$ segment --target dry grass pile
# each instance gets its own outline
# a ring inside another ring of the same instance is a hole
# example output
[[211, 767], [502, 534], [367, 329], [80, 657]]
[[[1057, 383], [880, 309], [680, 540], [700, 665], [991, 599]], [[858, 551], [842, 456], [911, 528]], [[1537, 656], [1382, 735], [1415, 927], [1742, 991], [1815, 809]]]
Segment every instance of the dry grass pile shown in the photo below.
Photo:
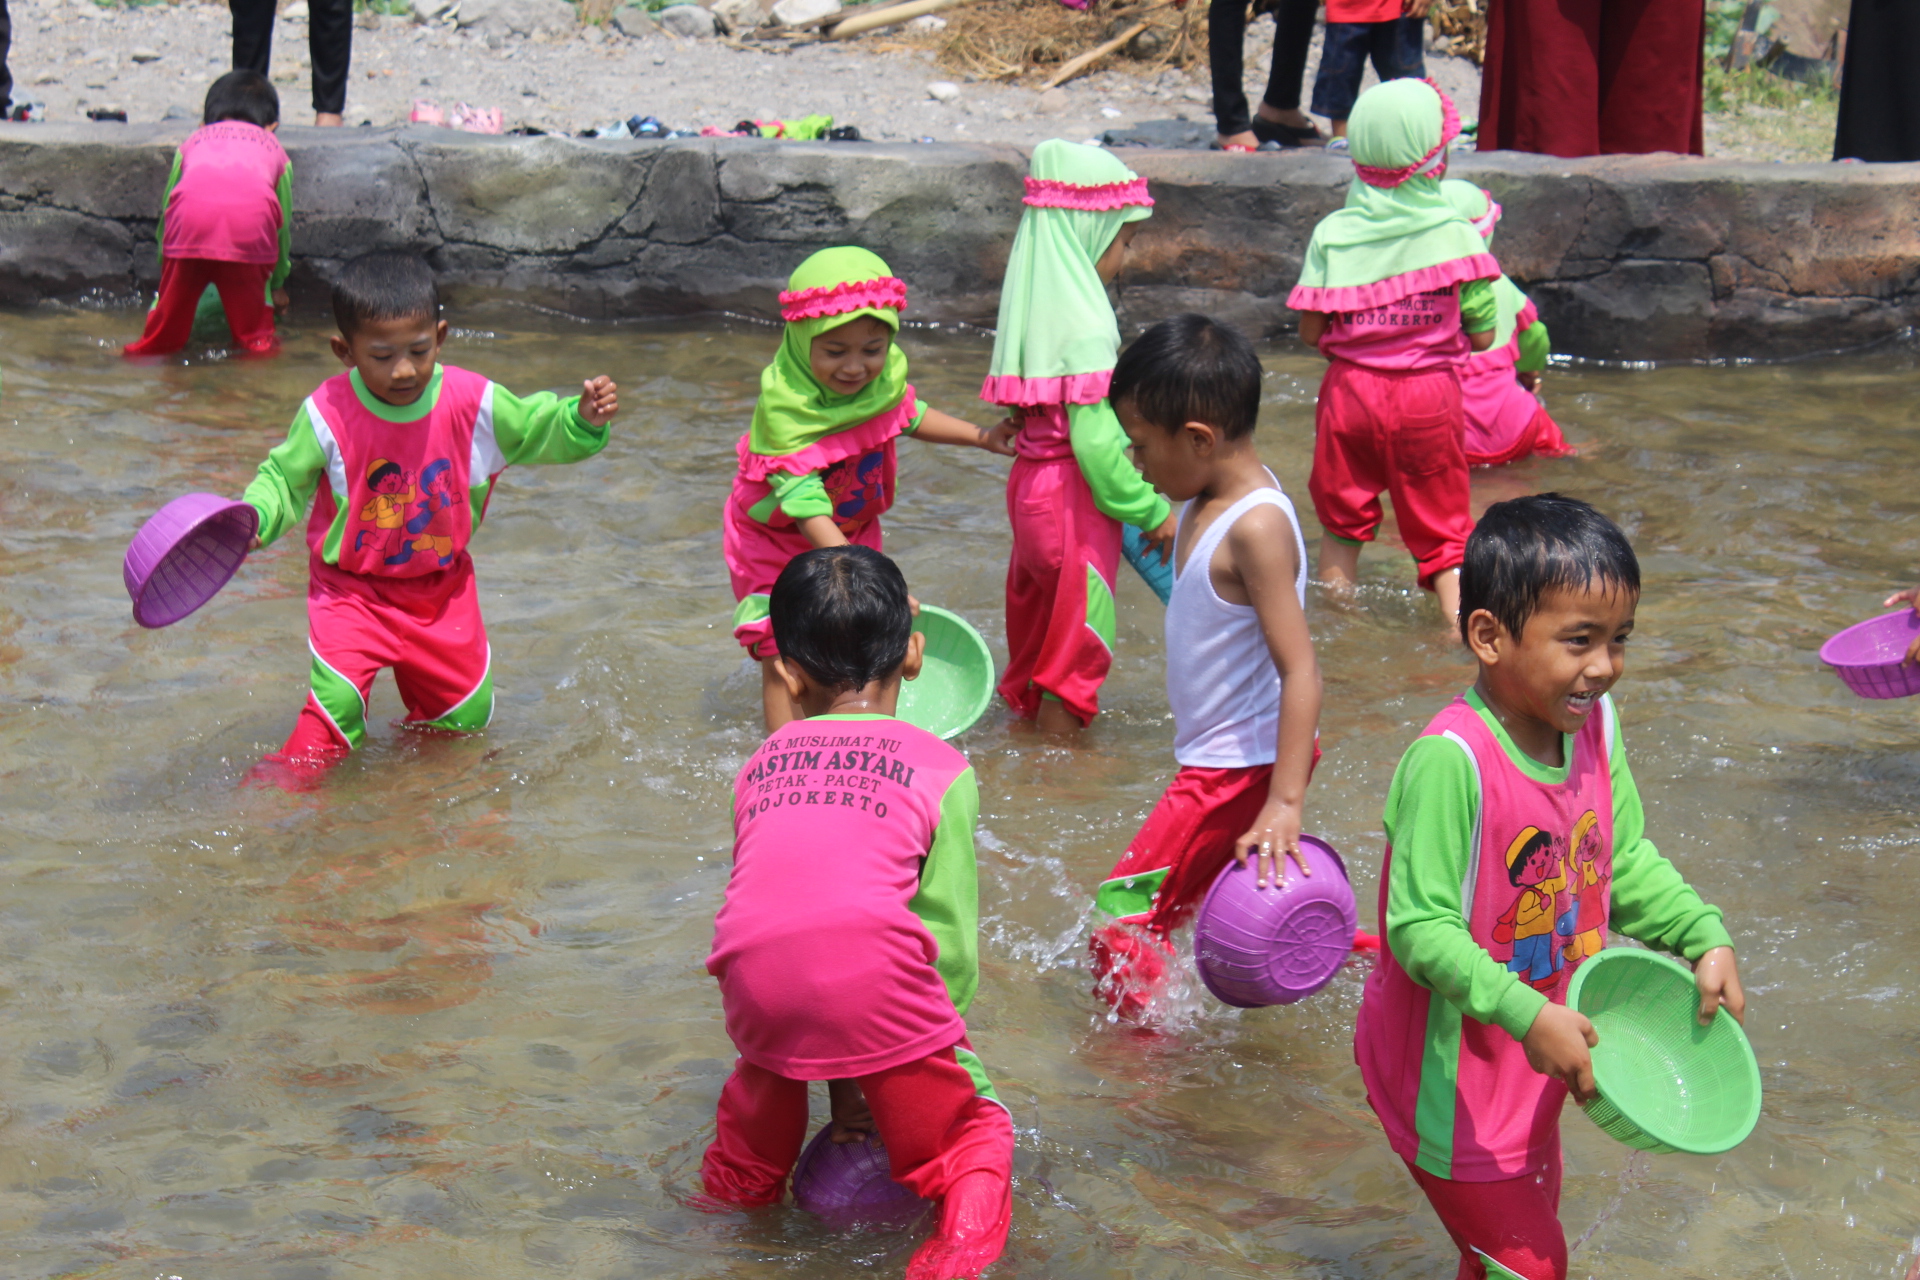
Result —
[[1442, 51], [1471, 59], [1477, 66], [1484, 62], [1487, 34], [1487, 0], [1436, 0], [1429, 12], [1430, 22], [1436, 34], [1443, 38], [1435, 44]]
[[1095, 68], [1155, 73], [1169, 66], [1186, 67], [1206, 58], [1205, 0], [1190, 0], [1182, 10], [1163, 0], [1096, 0], [1085, 12], [1069, 8], [1055, 0], [980, 0], [946, 12], [947, 26], [938, 32], [903, 32], [894, 37], [898, 42], [935, 50], [939, 65], [948, 70], [986, 80], [1009, 81], [1028, 76], [1044, 79], [1073, 58], [1090, 51], [1144, 20], [1149, 27]]

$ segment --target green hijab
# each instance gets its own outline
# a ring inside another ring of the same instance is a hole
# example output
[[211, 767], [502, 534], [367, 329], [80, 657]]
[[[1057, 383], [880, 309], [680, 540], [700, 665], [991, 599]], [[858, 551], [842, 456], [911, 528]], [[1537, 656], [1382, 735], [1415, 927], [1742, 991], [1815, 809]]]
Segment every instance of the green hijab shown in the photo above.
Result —
[[866, 249], [836, 246], [814, 253], [794, 271], [780, 300], [788, 320], [779, 350], [761, 375], [761, 390], [749, 434], [749, 451], [766, 457], [795, 453], [831, 434], [871, 419], [901, 403], [907, 385], [908, 361], [896, 342], [890, 345], [881, 373], [854, 395], [839, 395], [822, 386], [810, 369], [810, 343], [818, 335], [865, 316], [876, 318], [897, 334], [906, 292], [882, 258]]
[[991, 404], [1095, 403], [1104, 398], [1119, 346], [1117, 321], [1095, 266], [1125, 224], [1150, 217], [1152, 202], [1145, 183], [1109, 152], [1097, 147], [1051, 139], [1040, 143], [1033, 152], [1022, 215], [1011, 250], [1002, 287], [994, 348], [982, 398]]
[[1478, 234], [1442, 195], [1437, 174], [1444, 173], [1447, 142], [1459, 131], [1451, 102], [1426, 80], [1399, 79], [1375, 86], [1359, 98], [1349, 120], [1350, 153], [1357, 172], [1343, 208], [1323, 219], [1315, 229], [1305, 257], [1293, 307], [1304, 310], [1352, 310], [1385, 305], [1420, 290], [1495, 274], [1494, 269], [1475, 269], [1469, 260], [1488, 256]]
[[[1494, 230], [1501, 216], [1501, 209], [1490, 193], [1471, 182], [1460, 179], [1443, 179], [1440, 184], [1443, 195], [1453, 208], [1478, 228], [1484, 243], [1489, 249]], [[1524, 294], [1503, 272], [1493, 285], [1496, 308], [1496, 322], [1491, 350], [1501, 350], [1511, 341], [1519, 314], [1528, 301]]]

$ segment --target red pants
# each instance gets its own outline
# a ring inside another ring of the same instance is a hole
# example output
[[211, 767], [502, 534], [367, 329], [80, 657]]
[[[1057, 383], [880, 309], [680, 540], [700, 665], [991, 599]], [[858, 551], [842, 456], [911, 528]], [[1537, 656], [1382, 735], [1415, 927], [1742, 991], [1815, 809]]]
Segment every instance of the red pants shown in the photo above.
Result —
[[1402, 372], [1377, 370], [1335, 359], [1325, 373], [1317, 401], [1315, 449], [1308, 487], [1318, 519], [1328, 534], [1352, 542], [1372, 542], [1383, 515], [1379, 495], [1384, 490], [1392, 499], [1397, 528], [1417, 565], [1420, 586], [1431, 590], [1433, 577], [1462, 563], [1465, 541], [1473, 527], [1468, 469], [1463, 450], [1465, 425], [1457, 373], [1452, 367]]
[[[907, 1269], [908, 1280], [945, 1280], [976, 1275], [1001, 1255], [1010, 1225], [1013, 1134], [1006, 1108], [978, 1094], [972, 1077], [948, 1049], [898, 1068], [856, 1078], [889, 1153], [892, 1177], [923, 1198], [937, 1202], [939, 1218], [935, 1233], [917, 1250]], [[807, 1082], [781, 1076], [740, 1059], [722, 1091], [717, 1110], [715, 1139], [703, 1158], [702, 1179], [708, 1195], [750, 1208], [777, 1203], [803, 1144], [808, 1116]]]
[[411, 725], [455, 732], [476, 732], [489, 722], [493, 703], [489, 647], [470, 558], [463, 551], [449, 568], [414, 578], [384, 578], [350, 573], [315, 562], [308, 602], [312, 661], [310, 694], [281, 755], [292, 760], [328, 758], [358, 747], [365, 740], [367, 699], [375, 676], [382, 667], [391, 667]]
[[1670, 152], [1703, 155], [1703, 6], [1674, 0], [1491, 0], [1481, 98], [1478, 148], [1517, 150], [1567, 157], [1612, 153]]
[[1470, 1182], [1441, 1179], [1408, 1163], [1411, 1172], [1462, 1254], [1455, 1280], [1486, 1280], [1485, 1257], [1525, 1280], [1567, 1280], [1568, 1248], [1558, 1214], [1563, 1167], [1557, 1145], [1544, 1171], [1502, 1181]]
[[273, 311], [267, 297], [267, 285], [274, 265], [241, 263], [192, 258], [164, 258], [157, 302], [147, 315], [142, 337], [124, 347], [123, 353], [130, 356], [165, 355], [185, 349], [191, 337], [195, 312], [205, 288], [211, 283], [218, 292], [236, 346], [249, 352], [268, 353], [277, 348]]
[[1111, 666], [1115, 623], [1113, 588], [1121, 553], [1120, 523], [1100, 512], [1074, 458], [1014, 460], [1006, 497], [1014, 544], [1006, 581], [1006, 624], [1009, 658], [998, 692], [1021, 717], [1035, 717], [1043, 694], [1058, 698], [1085, 726], [1099, 713], [1098, 692]]

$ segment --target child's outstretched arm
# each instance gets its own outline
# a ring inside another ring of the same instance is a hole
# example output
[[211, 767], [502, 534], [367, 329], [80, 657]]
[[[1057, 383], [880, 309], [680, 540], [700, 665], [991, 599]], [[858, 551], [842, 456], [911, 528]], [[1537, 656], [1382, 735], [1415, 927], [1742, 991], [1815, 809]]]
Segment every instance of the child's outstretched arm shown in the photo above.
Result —
[[1015, 456], [1011, 442], [1018, 429], [1017, 423], [1008, 431], [1009, 423], [1004, 421], [991, 428], [984, 428], [928, 407], [913, 432], [916, 439], [933, 443], [972, 446], [1005, 456]]
[[259, 526], [250, 548], [256, 549], [272, 543], [305, 514], [328, 463], [304, 403], [290, 426], [286, 440], [274, 448], [262, 462], [242, 498], [259, 514]]
[[490, 472], [511, 464], [563, 464], [582, 460], [601, 452], [609, 437], [608, 425], [618, 409], [617, 387], [610, 378], [602, 376], [584, 381], [581, 396], [563, 398], [551, 392], [541, 392], [522, 398], [497, 383], [492, 384], [491, 415], [495, 442], [501, 456], [498, 467], [490, 467]]
[[1311, 773], [1323, 688], [1314, 649], [1295, 587], [1299, 571], [1299, 553], [1290, 523], [1278, 508], [1264, 504], [1241, 517], [1229, 531], [1226, 541], [1234, 572], [1256, 612], [1267, 647], [1283, 682], [1275, 759], [1267, 801], [1249, 829], [1237, 838], [1234, 856], [1244, 866], [1252, 854], [1259, 885], [1281, 882], [1281, 860], [1290, 854], [1302, 874], [1310, 874], [1299, 846], [1304, 797]]
[[1170, 503], [1150, 486], [1130, 458], [1128, 440], [1110, 403], [1104, 400], [1094, 405], [1067, 405], [1070, 444], [1078, 467], [1090, 487], [1096, 508], [1106, 515], [1141, 530], [1149, 547], [1160, 551], [1163, 562], [1170, 562], [1177, 525]]

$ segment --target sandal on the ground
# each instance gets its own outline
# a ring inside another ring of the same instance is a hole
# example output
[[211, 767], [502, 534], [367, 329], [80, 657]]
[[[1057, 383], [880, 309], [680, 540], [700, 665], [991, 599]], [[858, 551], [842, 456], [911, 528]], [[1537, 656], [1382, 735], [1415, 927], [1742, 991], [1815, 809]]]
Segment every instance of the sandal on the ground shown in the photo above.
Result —
[[1271, 121], [1255, 116], [1251, 122], [1251, 130], [1262, 143], [1276, 143], [1284, 147], [1317, 146], [1325, 142], [1325, 137], [1314, 125], [1300, 127], [1277, 121]]
[[1221, 143], [1216, 139], [1211, 145], [1211, 150], [1234, 153], [1256, 153], [1260, 148], [1255, 145], [1228, 143]]
[[1327, 140], [1324, 150], [1331, 153], [1348, 153], [1350, 149], [1349, 140], [1345, 137], [1337, 137]]

